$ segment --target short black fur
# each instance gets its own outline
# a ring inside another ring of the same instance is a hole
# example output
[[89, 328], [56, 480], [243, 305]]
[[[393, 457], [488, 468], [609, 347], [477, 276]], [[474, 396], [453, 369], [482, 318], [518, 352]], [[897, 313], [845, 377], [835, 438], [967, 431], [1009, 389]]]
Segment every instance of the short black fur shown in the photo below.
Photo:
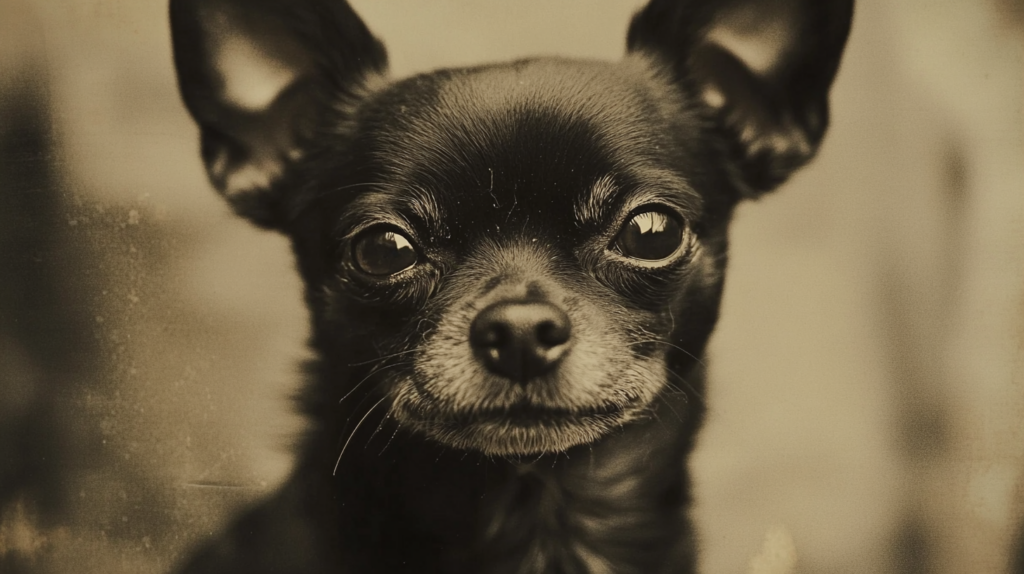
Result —
[[[346, 3], [334, 1], [173, 0], [170, 9], [182, 98], [202, 129], [203, 157], [213, 183], [240, 215], [290, 236], [312, 316], [313, 360], [301, 404], [315, 424], [284, 487], [189, 561], [187, 572], [269, 572], [622, 573], [695, 572], [696, 558], [686, 463], [704, 412], [704, 349], [718, 316], [727, 256], [727, 224], [737, 202], [772, 188], [814, 155], [827, 123], [827, 95], [850, 24], [850, 1], [653, 1], [633, 19], [627, 57], [615, 64], [550, 58], [435, 72], [393, 82], [385, 77], [386, 53]], [[620, 237], [631, 224], [633, 245], [657, 234], [654, 261], [628, 251]]]

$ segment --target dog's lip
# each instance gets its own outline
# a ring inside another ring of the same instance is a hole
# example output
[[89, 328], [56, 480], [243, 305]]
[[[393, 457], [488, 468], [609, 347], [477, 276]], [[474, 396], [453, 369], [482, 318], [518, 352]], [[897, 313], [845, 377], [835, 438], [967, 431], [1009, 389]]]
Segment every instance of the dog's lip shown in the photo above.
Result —
[[511, 404], [450, 410], [438, 407], [439, 401], [430, 393], [414, 382], [411, 389], [418, 400], [410, 402], [402, 401], [400, 409], [408, 421], [437, 428], [456, 428], [467, 429], [479, 426], [499, 425], [503, 426], [565, 428], [578, 425], [601, 424], [618, 424], [642, 410], [644, 401], [639, 394], [627, 393], [619, 395], [618, 400], [610, 399], [589, 406], [573, 407], [538, 404], [526, 398], [521, 398]]
[[497, 407], [457, 414], [449, 420], [458, 424], [490, 423], [497, 422], [519, 426], [529, 426], [551, 424], [560, 424], [596, 419], [615, 418], [626, 409], [627, 405], [612, 403], [607, 403], [584, 408], [568, 408], [537, 405], [526, 402], [519, 402], [507, 407]]

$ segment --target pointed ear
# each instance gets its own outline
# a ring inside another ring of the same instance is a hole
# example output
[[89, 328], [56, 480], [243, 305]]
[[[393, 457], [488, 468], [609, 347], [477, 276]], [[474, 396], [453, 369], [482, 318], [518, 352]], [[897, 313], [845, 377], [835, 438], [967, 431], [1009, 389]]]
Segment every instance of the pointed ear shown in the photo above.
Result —
[[814, 156], [828, 125], [828, 91], [837, 70], [852, 19], [853, 0], [652, 0], [632, 21], [627, 40], [629, 51], [645, 53], [671, 68], [674, 82], [709, 109], [726, 134], [733, 158], [736, 184], [749, 197], [771, 190]]
[[211, 182], [239, 213], [265, 227], [281, 227], [290, 209], [286, 178], [294, 164], [306, 153], [309, 142], [332, 108], [342, 107], [360, 95], [368, 78], [385, 73], [387, 62], [386, 51], [344, 0], [170, 0], [170, 15], [175, 63], [181, 94], [188, 110], [200, 127], [202, 155]]

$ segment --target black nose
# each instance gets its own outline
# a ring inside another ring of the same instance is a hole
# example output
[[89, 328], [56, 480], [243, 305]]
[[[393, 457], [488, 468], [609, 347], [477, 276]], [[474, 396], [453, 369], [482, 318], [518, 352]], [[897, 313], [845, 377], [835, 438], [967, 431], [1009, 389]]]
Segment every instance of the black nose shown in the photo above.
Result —
[[504, 301], [490, 305], [478, 314], [470, 328], [470, 343], [479, 358], [491, 372], [508, 378], [523, 385], [530, 379], [549, 372], [568, 351], [571, 334], [571, 322], [563, 310], [551, 303], [540, 301]]

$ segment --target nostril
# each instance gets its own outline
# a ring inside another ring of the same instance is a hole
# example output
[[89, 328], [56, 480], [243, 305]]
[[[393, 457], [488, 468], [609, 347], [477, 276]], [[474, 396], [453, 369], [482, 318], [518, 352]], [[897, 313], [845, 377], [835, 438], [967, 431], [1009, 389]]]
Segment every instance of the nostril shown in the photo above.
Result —
[[508, 325], [500, 322], [494, 322], [486, 321], [481, 324], [479, 328], [473, 330], [471, 334], [472, 343], [477, 346], [488, 348], [497, 348], [507, 345], [511, 335]]
[[537, 342], [542, 346], [550, 348], [567, 343], [570, 337], [570, 329], [567, 321], [547, 320], [539, 324], [536, 329], [536, 334]]

